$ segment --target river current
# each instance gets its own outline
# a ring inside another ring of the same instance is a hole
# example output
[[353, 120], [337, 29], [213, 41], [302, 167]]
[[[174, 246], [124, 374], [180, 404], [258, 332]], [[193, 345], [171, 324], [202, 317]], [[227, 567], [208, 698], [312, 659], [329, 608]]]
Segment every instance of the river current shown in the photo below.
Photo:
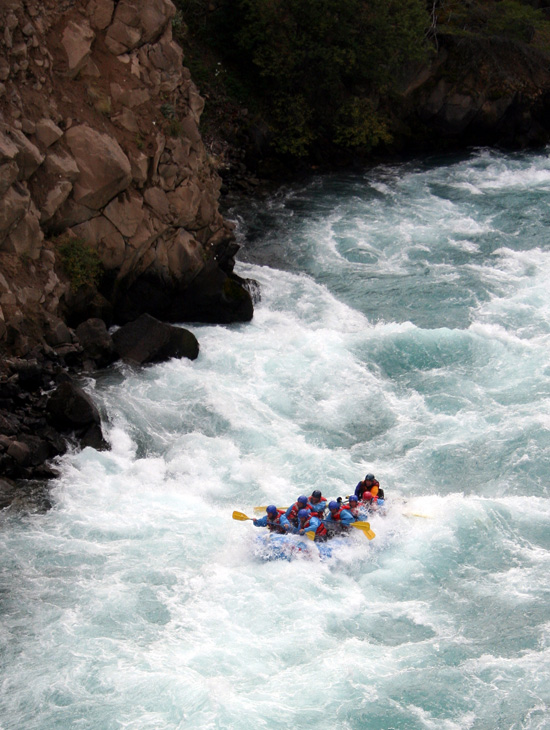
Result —
[[[465, 155], [380, 166], [363, 173], [315, 177], [229, 211], [244, 243], [236, 273], [259, 281], [261, 294], [252, 323], [227, 326], [190, 325], [202, 347], [197, 361], [177, 360], [141, 369], [120, 366], [89, 379], [86, 386], [101, 410], [111, 451], [70, 453], [60, 460], [60, 477], [52, 484], [53, 509], [45, 514], [0, 513], [0, 730], [169, 730], [310, 728], [348, 730], [539, 730], [550, 729], [550, 161], [547, 153], [511, 154], [480, 150]], [[232, 520], [233, 509], [254, 517], [254, 507], [274, 503], [284, 506], [318, 488], [329, 498], [349, 495], [366, 472], [373, 472], [386, 492], [387, 516], [372, 516], [373, 541], [357, 531], [326, 560], [312, 543], [290, 560], [275, 560], [251, 522]]]

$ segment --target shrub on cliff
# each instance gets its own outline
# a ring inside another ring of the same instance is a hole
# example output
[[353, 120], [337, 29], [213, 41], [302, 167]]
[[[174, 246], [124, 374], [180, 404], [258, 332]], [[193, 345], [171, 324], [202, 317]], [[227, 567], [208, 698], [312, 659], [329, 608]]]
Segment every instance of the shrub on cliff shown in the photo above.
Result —
[[[214, 6], [206, 0], [176, 0], [192, 34], [219, 52], [223, 60], [247, 87], [252, 98], [257, 101], [272, 128], [274, 145], [279, 152], [298, 156], [307, 154], [313, 146], [327, 143], [369, 149], [389, 139], [388, 127], [378, 100], [390, 96], [396, 79], [409, 62], [422, 58], [426, 54], [425, 35], [429, 20], [424, 0], [220, 0]], [[360, 119], [361, 108], [368, 110], [368, 118]]]
[[63, 236], [56, 242], [56, 246], [62, 266], [70, 281], [72, 288], [76, 291], [84, 286], [97, 287], [103, 269], [97, 252], [82, 239], [68, 236]]
[[438, 31], [470, 36], [498, 37], [530, 44], [538, 31], [544, 34], [546, 44], [550, 26], [542, 10], [532, 7], [535, 3], [530, 0], [476, 0], [437, 0], [433, 4], [434, 28]]

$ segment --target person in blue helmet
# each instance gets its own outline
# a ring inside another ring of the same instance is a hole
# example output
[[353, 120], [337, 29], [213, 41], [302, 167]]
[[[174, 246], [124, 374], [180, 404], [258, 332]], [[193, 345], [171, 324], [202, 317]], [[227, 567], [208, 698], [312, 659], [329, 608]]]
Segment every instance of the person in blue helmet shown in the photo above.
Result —
[[285, 511], [277, 509], [276, 505], [269, 505], [266, 509], [266, 514], [261, 518], [252, 520], [255, 527], [267, 527], [270, 532], [274, 532], [284, 534], [291, 530], [291, 525], [285, 515]]
[[356, 521], [361, 520], [360, 514], [360, 510], [358, 497], [354, 494], [349, 496], [347, 502], [343, 502], [341, 506], [346, 510], [349, 511]]
[[328, 504], [329, 513], [324, 522], [326, 528], [330, 537], [348, 531], [350, 525], [356, 520], [352, 513], [340, 503], [334, 500]]
[[327, 499], [323, 497], [320, 490], [314, 490], [310, 496], [308, 502], [308, 507], [315, 515], [321, 519], [323, 518], [327, 505]]
[[299, 510], [307, 508], [308, 504], [308, 498], [302, 495], [298, 497], [296, 502], [287, 509], [285, 515], [291, 524], [296, 527], [298, 523], [298, 517], [297, 517]]
[[298, 524], [294, 531], [302, 536], [307, 532], [314, 532], [314, 539], [317, 541], [321, 541], [326, 540], [327, 531], [322, 521], [313, 513], [308, 509], [301, 509], [297, 514]]

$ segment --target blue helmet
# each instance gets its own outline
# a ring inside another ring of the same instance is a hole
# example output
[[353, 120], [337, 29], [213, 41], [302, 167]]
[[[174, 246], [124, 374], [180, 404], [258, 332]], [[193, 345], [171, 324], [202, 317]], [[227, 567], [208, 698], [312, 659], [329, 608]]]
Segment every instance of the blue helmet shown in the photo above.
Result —
[[268, 505], [266, 509], [267, 514], [277, 514], [278, 511], [276, 506], [274, 505]]
[[297, 501], [298, 503], [306, 505], [308, 502], [308, 498], [305, 496], [302, 495], [298, 497]]
[[298, 511], [298, 515], [297, 515], [300, 520], [309, 517], [310, 513], [309, 510], [305, 509], [301, 509]]
[[349, 501], [351, 502], [353, 501], [358, 502], [358, 497], [356, 495], [352, 495], [349, 497]]
[[340, 505], [339, 506], [338, 502], [333, 500], [333, 501], [330, 502], [328, 506], [330, 511], [339, 509]]

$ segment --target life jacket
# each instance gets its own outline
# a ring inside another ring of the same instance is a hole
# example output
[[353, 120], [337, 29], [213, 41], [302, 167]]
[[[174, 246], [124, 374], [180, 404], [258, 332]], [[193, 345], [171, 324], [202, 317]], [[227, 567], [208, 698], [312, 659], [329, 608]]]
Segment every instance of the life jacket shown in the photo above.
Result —
[[[324, 513], [325, 508], [326, 510], [327, 501], [322, 495], [318, 502], [314, 504], [311, 501], [311, 495], [308, 499], [308, 503], [307, 508], [309, 509], [316, 515], [322, 516]], [[320, 506], [324, 501], [325, 507], [320, 508]]]
[[286, 532], [282, 526], [280, 525], [280, 521], [281, 517], [285, 514], [285, 510], [277, 510], [278, 513], [276, 519], [271, 520], [268, 515], [267, 523], [267, 527], [270, 532], [286, 533]]
[[[295, 502], [292, 506], [287, 518], [290, 522], [296, 526], [297, 524], [297, 515], [299, 510], [303, 508], [300, 504], [299, 502]], [[308, 506], [309, 508], [309, 503]]]
[[345, 509], [349, 511], [353, 516], [356, 520], [359, 519], [359, 502], [357, 502], [355, 507], [351, 507], [350, 503], [348, 502], [343, 504], [343, 509]]
[[330, 512], [330, 515], [328, 519], [334, 521], [341, 521], [341, 514], [344, 510], [348, 509], [344, 506], [341, 506], [338, 511], [334, 512]]
[[[376, 486], [380, 489], [378, 480], [374, 480], [372, 485], [369, 487], [364, 486], [361, 491], [360, 499], [363, 499], [363, 496], [365, 492], [370, 492], [370, 491], [373, 486]], [[360, 484], [364, 485], [364, 479], [362, 483]]]
[[[327, 534], [327, 530], [322, 522], [317, 528], [315, 532], [315, 536], [323, 536]], [[307, 532], [307, 528], [309, 527], [311, 520], [311, 516], [306, 519], [303, 525], [299, 525], [299, 528]]]

